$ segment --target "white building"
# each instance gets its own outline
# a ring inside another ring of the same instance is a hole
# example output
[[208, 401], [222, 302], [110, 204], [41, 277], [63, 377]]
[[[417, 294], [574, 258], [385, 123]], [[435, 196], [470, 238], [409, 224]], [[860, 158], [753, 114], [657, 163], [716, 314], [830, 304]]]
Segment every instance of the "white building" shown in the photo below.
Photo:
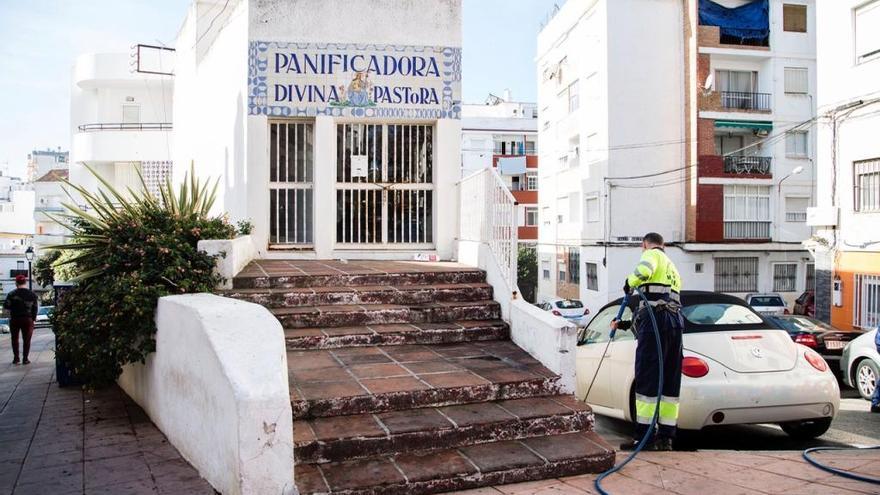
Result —
[[518, 238], [521, 243], [536, 244], [538, 231], [538, 186], [537, 123], [538, 118], [537, 105], [533, 103], [512, 101], [509, 90], [505, 90], [503, 98], [491, 94], [483, 104], [462, 104], [462, 177], [466, 176], [476, 171], [491, 167], [496, 168], [517, 202], [516, 211]]
[[70, 181], [94, 191], [99, 183], [83, 165], [88, 165], [114, 186], [123, 189], [130, 185], [135, 191], [141, 187], [137, 172], [141, 172], [152, 187], [171, 172], [172, 134], [173, 50], [139, 45], [135, 54], [121, 53], [91, 53], [82, 55], [77, 58], [72, 71], [71, 99], [71, 127], [72, 145], [70, 171]]
[[[658, 231], [672, 244], [667, 251], [681, 270], [686, 288], [736, 293], [781, 291], [790, 301], [810, 283], [812, 265], [800, 242], [811, 234], [804, 222], [806, 209], [810, 203], [814, 133], [785, 133], [813, 116], [815, 87], [815, 10], [813, 1], [758, 0], [752, 8], [768, 7], [764, 20], [740, 30], [718, 25], [717, 18], [699, 8], [699, 1], [587, 0], [567, 2], [543, 29], [538, 38], [539, 126], [541, 171], [539, 254], [539, 297], [579, 297], [593, 309], [617, 295], [640, 255], [638, 245], [645, 232]], [[722, 1], [727, 8], [745, 5], [747, 1]], [[789, 176], [801, 167], [801, 175]]]
[[55, 220], [66, 211], [61, 204], [69, 200], [64, 190], [63, 180], [68, 179], [69, 172], [66, 168], [52, 169], [32, 183], [35, 196], [35, 202], [33, 210], [33, 218], [35, 225], [33, 244], [39, 255], [43, 247], [52, 245], [63, 244], [66, 240], [67, 230]]
[[69, 151], [61, 151], [60, 147], [56, 150], [47, 149], [45, 150], [35, 150], [28, 154], [27, 173], [27, 178], [28, 182], [32, 182], [52, 170], [62, 168], [67, 168], [69, 159]]
[[[458, 222], [456, 183], [460, 176], [460, 111], [461, 15], [459, 0], [417, 0], [382, 3], [335, 0], [307, 0], [297, 2], [233, 0], [224, 5], [211, 1], [194, 1], [177, 40], [174, 97], [174, 163], [194, 165], [198, 175], [222, 180], [215, 209], [229, 213], [232, 220], [252, 220], [254, 238], [262, 256], [278, 255], [323, 258], [411, 257], [415, 253], [436, 253], [441, 259], [452, 259]], [[176, 177], [189, 167], [175, 167]]]
[[0, 239], [0, 249], [20, 245], [19, 241], [24, 238], [28, 238], [34, 234], [33, 210], [34, 206], [34, 193], [30, 184], [23, 182], [20, 178], [7, 175], [5, 171], [0, 171]]
[[809, 212], [809, 223], [818, 227], [817, 236], [806, 244], [814, 252], [816, 260], [816, 316], [842, 329], [854, 328], [871, 329], [880, 325], [880, 143], [876, 137], [880, 128], [880, 24], [880, 1], [841, 0], [833, 2], [818, 2], [817, 27], [821, 42], [818, 46], [818, 103], [821, 119], [818, 125], [817, 167], [817, 207]]

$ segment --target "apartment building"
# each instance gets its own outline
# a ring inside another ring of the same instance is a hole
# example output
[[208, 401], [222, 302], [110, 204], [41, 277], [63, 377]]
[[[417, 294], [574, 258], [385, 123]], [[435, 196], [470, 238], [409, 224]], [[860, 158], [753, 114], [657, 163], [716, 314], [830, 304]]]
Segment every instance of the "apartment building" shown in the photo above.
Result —
[[51, 170], [56, 169], [67, 168], [69, 159], [69, 151], [61, 151], [60, 147], [55, 150], [50, 149], [42, 150], [34, 150], [27, 156], [27, 181], [32, 182], [38, 178], [43, 176]]
[[597, 0], [565, 3], [538, 36], [539, 129], [540, 161], [539, 297], [578, 297], [594, 309], [619, 293], [624, 279], [638, 260], [641, 235], [651, 230], [663, 234], [688, 288], [741, 294], [770, 291], [780, 292], [790, 302], [812, 282], [813, 262], [800, 243], [812, 233], [805, 222], [807, 207], [815, 201], [812, 186], [815, 133], [810, 121], [815, 111], [815, 3], [773, 0], [711, 2], [706, 0]]
[[462, 177], [466, 176], [476, 171], [491, 167], [497, 170], [517, 202], [516, 211], [518, 226], [518, 239], [520, 243], [534, 246], [538, 238], [538, 201], [537, 110], [537, 104], [513, 101], [509, 90], [505, 90], [503, 96], [489, 95], [483, 104], [462, 104]]
[[816, 235], [804, 244], [814, 253], [816, 265], [815, 311], [817, 317], [841, 329], [857, 328], [872, 329], [880, 326], [880, 144], [877, 139], [877, 131], [880, 127], [880, 93], [877, 82], [880, 78], [880, 1], [841, 0], [833, 2], [818, 2], [817, 28], [821, 43], [818, 47], [818, 103], [821, 119], [818, 124], [817, 163], [817, 206], [808, 211], [808, 223], [817, 229]]
[[71, 181], [90, 190], [98, 189], [98, 182], [84, 165], [88, 165], [114, 186], [124, 191], [127, 186], [135, 190], [140, 190], [139, 171], [153, 190], [171, 172], [173, 106], [172, 102], [174, 51], [166, 48], [137, 44], [132, 53], [87, 53], [77, 57], [72, 71], [70, 120], [72, 141], [71, 160], [69, 171]]
[[33, 212], [34, 230], [33, 245], [39, 254], [43, 247], [66, 243], [67, 229], [55, 220], [66, 211], [61, 203], [69, 200], [64, 188], [64, 181], [69, 178], [69, 171], [66, 167], [53, 169], [44, 174], [33, 182], [33, 190], [35, 197]]

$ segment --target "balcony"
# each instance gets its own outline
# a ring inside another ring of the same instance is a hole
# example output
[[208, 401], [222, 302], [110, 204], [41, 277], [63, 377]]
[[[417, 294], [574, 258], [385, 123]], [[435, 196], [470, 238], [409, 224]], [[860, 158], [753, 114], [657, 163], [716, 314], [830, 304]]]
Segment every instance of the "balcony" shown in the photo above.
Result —
[[30, 274], [29, 273], [27, 269], [10, 269], [10, 274], [9, 278], [14, 279], [17, 275], [22, 275], [26, 277]]
[[101, 162], [170, 161], [169, 151], [172, 147], [171, 139], [172, 123], [94, 123], [81, 125], [73, 138], [73, 149], [71, 154], [78, 163]]
[[771, 222], [767, 221], [724, 221], [723, 229], [724, 231], [723, 235], [725, 240], [763, 240], [770, 239], [770, 226]]
[[771, 167], [772, 157], [762, 156], [723, 156], [723, 170], [725, 174], [746, 175], [769, 175]]
[[116, 130], [143, 131], [148, 130], [162, 130], [171, 131], [173, 128], [172, 123], [95, 123], [91, 124], [78, 125], [78, 130], [81, 132]]
[[739, 110], [765, 112], [771, 111], [771, 94], [765, 93], [744, 92], [730, 91], [720, 91], [720, 101], [722, 109], [731, 110]]

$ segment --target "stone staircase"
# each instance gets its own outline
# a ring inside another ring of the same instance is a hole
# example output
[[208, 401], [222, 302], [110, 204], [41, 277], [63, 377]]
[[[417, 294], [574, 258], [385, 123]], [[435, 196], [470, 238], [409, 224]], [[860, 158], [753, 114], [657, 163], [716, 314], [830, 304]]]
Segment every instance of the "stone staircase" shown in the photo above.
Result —
[[226, 295], [264, 305], [277, 316], [285, 328], [293, 415], [297, 486], [302, 494], [416, 494], [449, 491], [606, 470], [614, 461], [614, 451], [592, 431], [594, 415], [586, 405], [558, 392], [557, 376], [512, 343], [483, 271], [448, 263], [301, 261], [261, 260], [250, 264], [236, 278]]

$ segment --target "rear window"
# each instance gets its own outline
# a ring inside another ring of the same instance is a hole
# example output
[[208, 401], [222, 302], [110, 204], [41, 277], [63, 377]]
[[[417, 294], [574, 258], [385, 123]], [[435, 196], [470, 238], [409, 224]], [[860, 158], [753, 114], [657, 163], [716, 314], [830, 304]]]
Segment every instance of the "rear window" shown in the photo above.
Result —
[[785, 304], [781, 298], [777, 296], [759, 296], [757, 297], [752, 297], [750, 300], [750, 304], [753, 306], [785, 306]]
[[560, 309], [573, 309], [582, 308], [583, 304], [577, 300], [562, 300], [556, 302], [556, 306]]
[[819, 321], [815, 321], [803, 316], [791, 316], [786, 318], [778, 317], [774, 318], [775, 321], [785, 328], [791, 330], [803, 332], [828, 331], [833, 330], [833, 328]]
[[705, 303], [686, 306], [681, 310], [684, 317], [691, 323], [695, 325], [752, 325], [764, 323], [762, 318], [749, 308], [741, 305], [726, 303]]

